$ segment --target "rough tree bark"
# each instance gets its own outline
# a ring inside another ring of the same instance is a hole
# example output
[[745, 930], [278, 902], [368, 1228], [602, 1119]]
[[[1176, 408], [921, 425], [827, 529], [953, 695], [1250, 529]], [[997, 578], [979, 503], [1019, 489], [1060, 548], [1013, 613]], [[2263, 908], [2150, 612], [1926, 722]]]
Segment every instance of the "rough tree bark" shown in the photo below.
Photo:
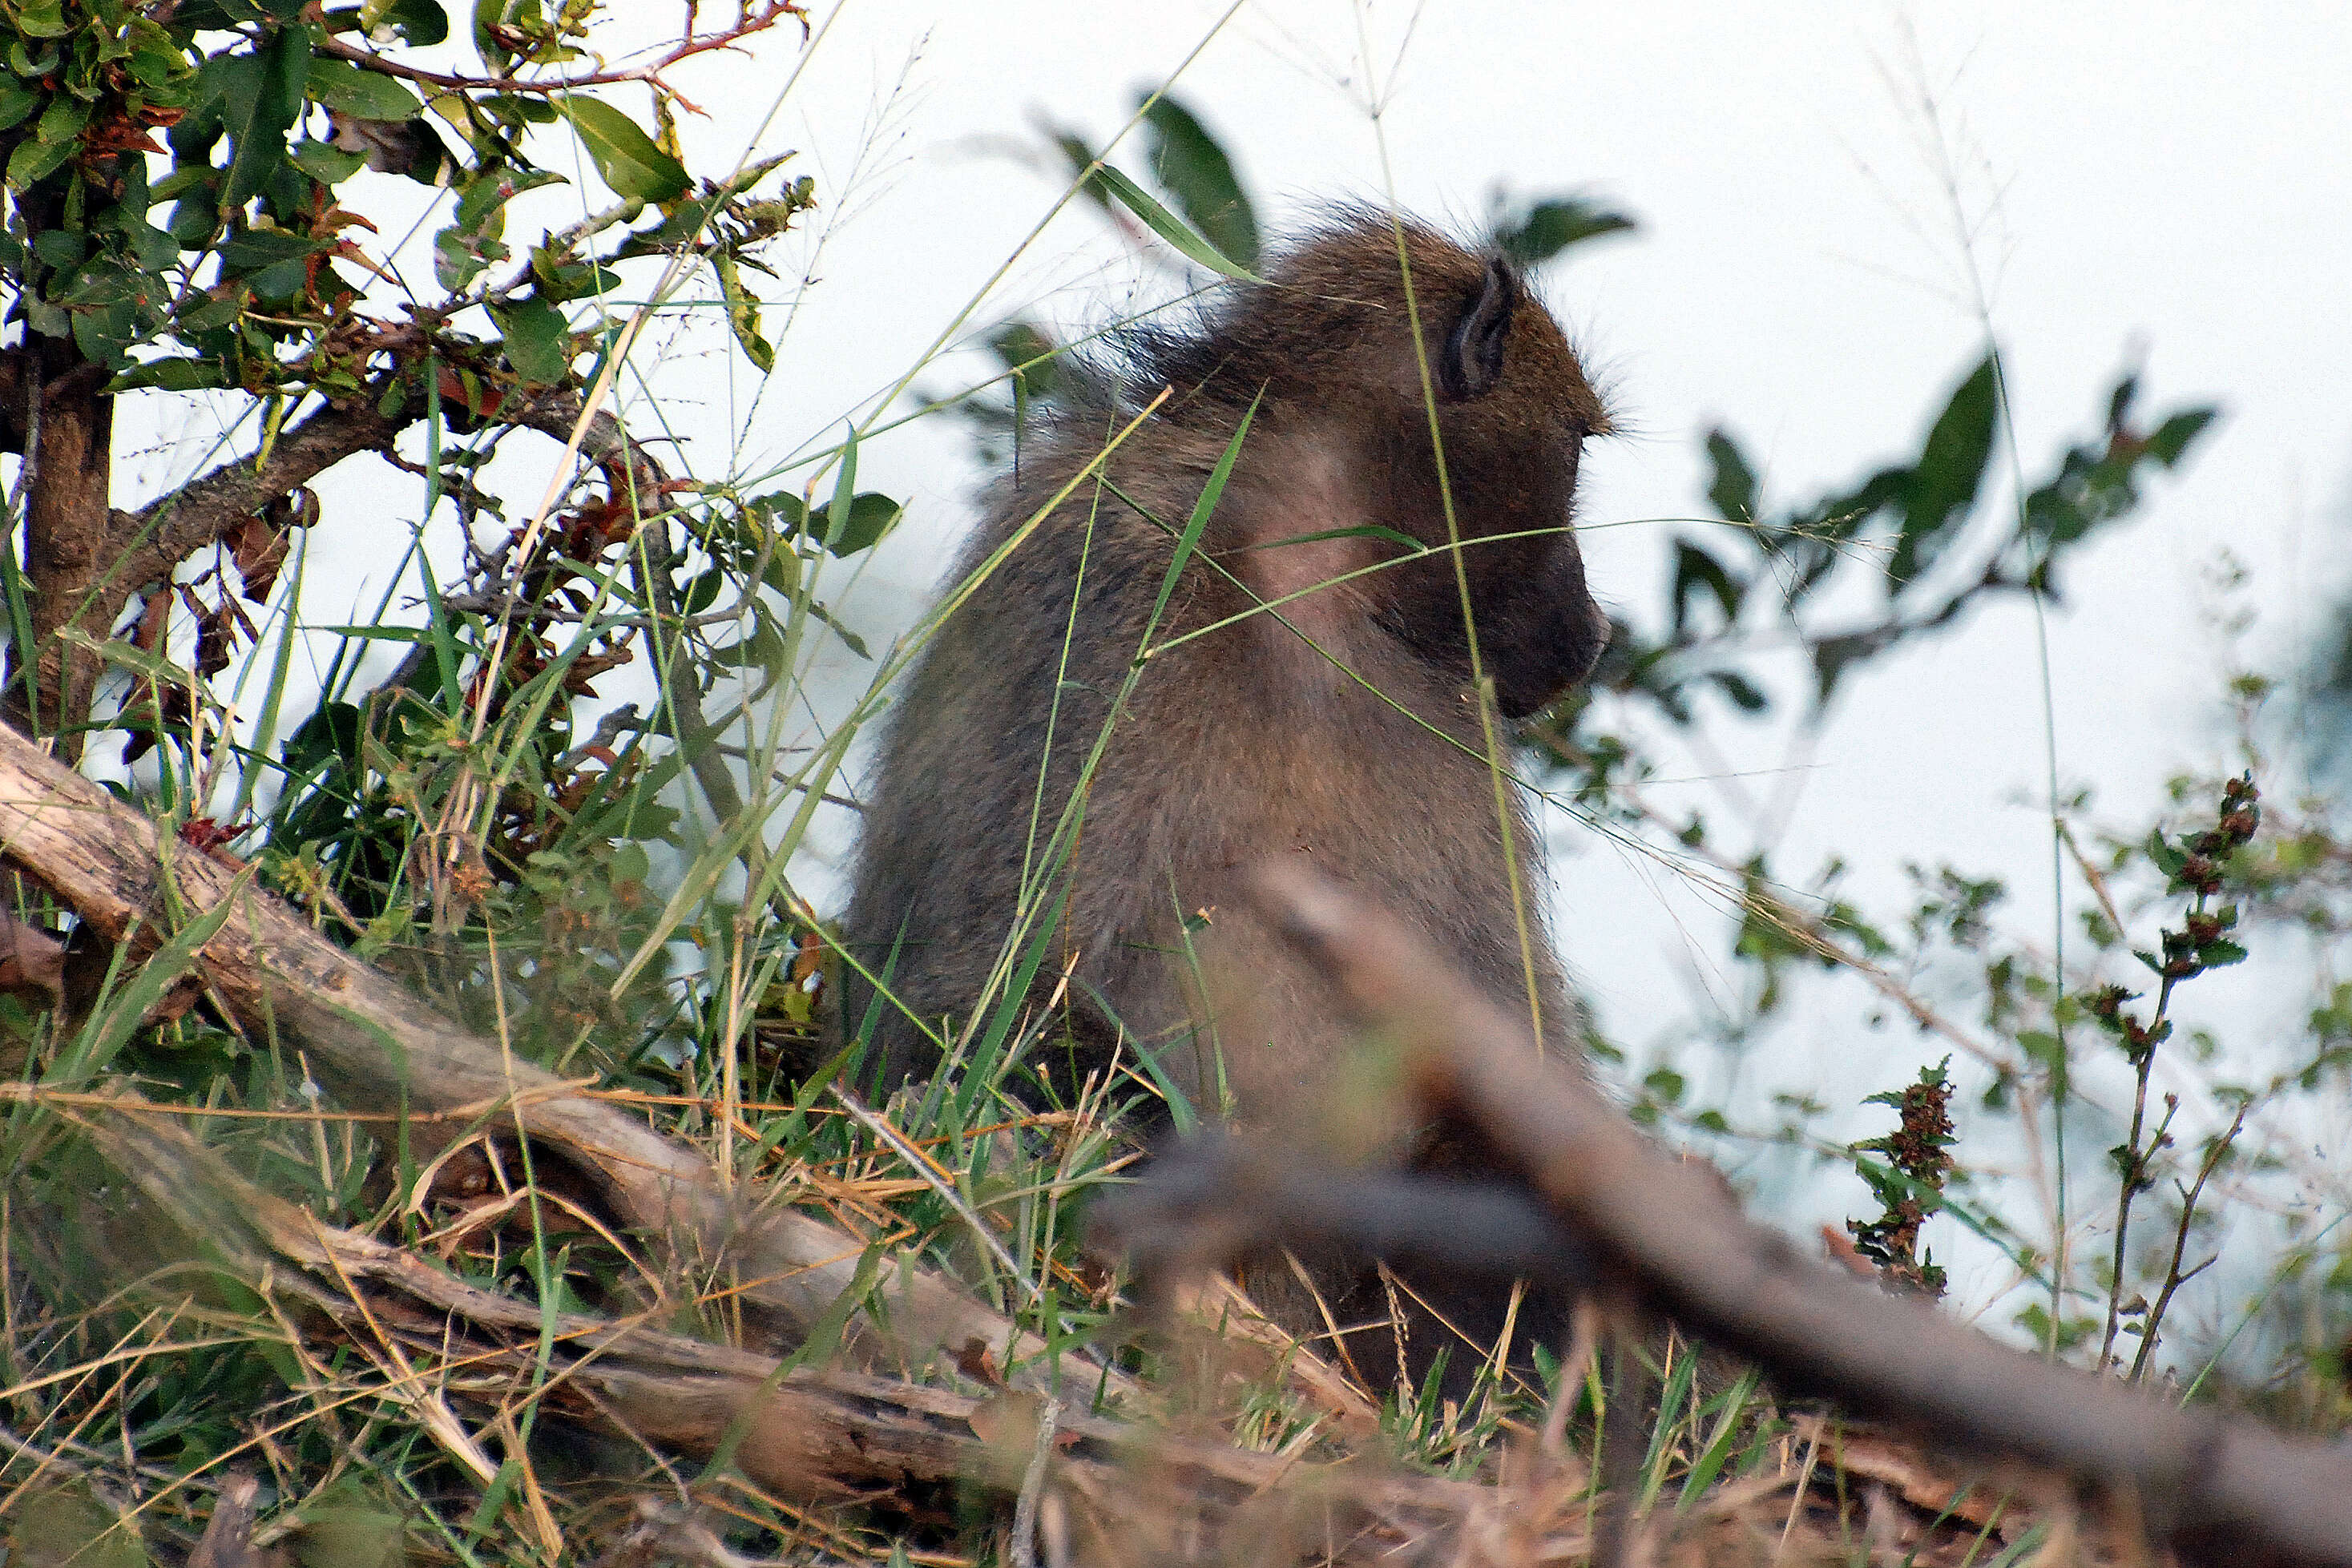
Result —
[[[16, 352], [20, 444], [26, 468], [23, 566], [30, 627], [38, 653], [29, 682], [22, 669], [11, 669], [0, 716], [26, 732], [57, 732], [86, 716], [100, 672], [96, 657], [58, 636], [68, 625], [101, 637], [124, 601], [122, 593], [110, 591], [109, 569], [121, 552], [116, 515], [110, 507], [110, 468], [114, 398], [102, 390], [109, 378], [104, 367], [83, 361], [71, 340], [34, 336]], [[80, 737], [65, 740], [68, 755], [79, 755]]]

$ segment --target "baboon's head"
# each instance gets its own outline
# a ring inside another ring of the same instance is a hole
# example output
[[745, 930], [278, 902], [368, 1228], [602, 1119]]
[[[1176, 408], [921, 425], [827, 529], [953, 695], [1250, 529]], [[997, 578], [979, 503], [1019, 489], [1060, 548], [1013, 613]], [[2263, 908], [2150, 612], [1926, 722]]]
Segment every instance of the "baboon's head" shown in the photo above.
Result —
[[1466, 659], [1468, 641], [1448, 536], [1461, 538], [1477, 638], [1502, 710], [1515, 718], [1535, 712], [1588, 673], [1609, 636], [1609, 622], [1590, 597], [1571, 524], [1580, 454], [1586, 437], [1609, 430], [1609, 416], [1559, 324], [1504, 256], [1471, 250], [1426, 227], [1352, 211], [1278, 255], [1262, 285], [1235, 285], [1197, 333], [1150, 342], [1145, 368], [1174, 389], [1169, 417], [1225, 427], [1262, 392], [1260, 420], [1272, 431], [1331, 444], [1339, 460], [1358, 471], [1378, 521], [1420, 542], [1431, 558], [1378, 574], [1380, 617], [1433, 658]]

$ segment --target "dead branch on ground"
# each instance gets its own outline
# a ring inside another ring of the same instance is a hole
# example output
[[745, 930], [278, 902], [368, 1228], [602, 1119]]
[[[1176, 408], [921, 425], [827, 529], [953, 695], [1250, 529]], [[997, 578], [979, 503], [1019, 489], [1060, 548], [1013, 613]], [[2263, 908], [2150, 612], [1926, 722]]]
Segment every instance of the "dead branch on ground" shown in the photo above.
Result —
[[[236, 906], [196, 956], [195, 972], [241, 1026], [257, 1038], [287, 1037], [351, 1103], [383, 1110], [403, 1103], [422, 1118], [523, 1131], [553, 1145], [594, 1183], [625, 1226], [675, 1242], [688, 1264], [729, 1263], [748, 1283], [743, 1297], [775, 1315], [779, 1333], [796, 1341], [854, 1284], [866, 1241], [787, 1206], [783, 1193], [749, 1188], [728, 1191], [705, 1156], [635, 1115], [507, 1052], [428, 1008], [396, 981], [336, 946], [292, 909], [194, 845], [159, 833], [154, 822], [0, 725], [0, 852], [108, 938], [150, 955], [175, 930], [233, 899]], [[983, 1348], [1025, 1383], [1045, 1375], [1046, 1347], [950, 1283], [926, 1270], [887, 1270], [879, 1290], [891, 1330], [887, 1336], [866, 1319], [844, 1346], [868, 1367], [909, 1368]]]

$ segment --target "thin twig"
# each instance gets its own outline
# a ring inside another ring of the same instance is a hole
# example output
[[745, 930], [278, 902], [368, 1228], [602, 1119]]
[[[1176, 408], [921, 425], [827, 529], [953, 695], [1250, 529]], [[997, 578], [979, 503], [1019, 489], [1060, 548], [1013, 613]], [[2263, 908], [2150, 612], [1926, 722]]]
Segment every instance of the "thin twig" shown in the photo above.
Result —
[[2210, 1265], [2212, 1260], [2183, 1273], [2181, 1266], [2200, 1196], [2242, 1128], [2248, 1107], [2241, 1106], [2229, 1128], [2214, 1143], [2201, 1165], [2194, 1184], [2183, 1193], [2184, 1204], [2164, 1285], [2143, 1323], [2141, 1343], [2128, 1376], [2137, 1383], [2144, 1376], [2158, 1342], [2159, 1325], [2178, 1288]]
[[991, 1227], [955, 1187], [945, 1170], [886, 1120], [836, 1084], [829, 1092], [852, 1118], [888, 1146], [927, 1185], [930, 1186], [965, 1223], [1002, 1270], [1016, 1281], [1033, 1304], [1043, 1301], [1043, 1291], [1022, 1269]]
[[1059, 1401], [1048, 1397], [1039, 1402], [1036, 1431], [1030, 1459], [1016, 1499], [1012, 1525], [1011, 1558], [1014, 1568], [1036, 1568], [1037, 1516], [1060, 1416]]

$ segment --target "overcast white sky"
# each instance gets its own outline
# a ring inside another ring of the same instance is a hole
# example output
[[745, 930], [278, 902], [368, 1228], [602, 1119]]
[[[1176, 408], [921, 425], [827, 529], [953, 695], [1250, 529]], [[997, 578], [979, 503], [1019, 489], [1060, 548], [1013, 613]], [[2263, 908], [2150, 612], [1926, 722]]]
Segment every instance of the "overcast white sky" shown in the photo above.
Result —
[[[1031, 232], [1062, 183], [1010, 154], [1040, 110], [1103, 141], [1127, 120], [1137, 88], [1169, 78], [1234, 153], [1276, 221], [1337, 196], [1394, 197], [1413, 213], [1475, 219], [1493, 187], [1598, 195], [1639, 217], [1641, 234], [1593, 246], [1549, 273], [1547, 287], [1636, 434], [1591, 452], [1583, 517], [1590, 524], [1688, 516], [1699, 504], [1698, 438], [1717, 421], [1740, 432], [1780, 498], [1805, 497], [1915, 447], [1922, 422], [1983, 350], [1967, 253], [1985, 276], [2029, 470], [2090, 432], [2117, 370], [2145, 363], [2147, 408], [2213, 400], [2226, 418], [2179, 483], [2159, 484], [2145, 518], [2082, 563], [2050, 641], [2062, 770], [2126, 820], [2153, 803], [2168, 773], [2214, 757], [2221, 651], [2200, 618], [2200, 571], [2226, 546], [2252, 570], [2257, 646], [2281, 653], [2337, 585], [2352, 473], [2352, 26], [2335, 6], [1832, 5], [1246, 4], [1219, 28], [1222, 8], [1192, 3], [937, 6], [865, 0], [844, 10], [768, 140], [802, 148], [834, 212], [813, 288], [741, 455], [754, 468], [796, 449], [916, 359]], [[1800, 876], [1840, 849], [1864, 897], [1892, 914], [1906, 860], [2004, 874], [2042, 931], [2049, 895], [2040, 675], [2029, 612], [2005, 608], [1857, 685], [1796, 791], [1779, 864]], [[1569, 835], [1557, 863], [1559, 936], [1614, 1035], [1640, 1044], [1702, 1006], [1720, 927], [1652, 871]], [[887, 637], [937, 572], [973, 480], [953, 428], [931, 421], [866, 450], [861, 480], [914, 500], [912, 518], [850, 601], [854, 620]], [[1129, 303], [1145, 271], [1074, 211], [1023, 252], [976, 321], [1026, 308], [1099, 325]], [[1856, 1093], [1900, 1082], [1913, 1058], [1838, 1062], [1840, 1052], [1913, 1049], [1854, 1029], [1852, 1003], [1767, 1078]], [[1653, 612], [1657, 526], [1595, 529], [1586, 547], [1598, 591]], [[782, 53], [733, 77], [745, 118], [770, 100]], [[1731, 733], [1720, 738], [1737, 767], [1770, 768], [1783, 758]], [[1388, 173], [1366, 105], [1368, 83], [1382, 94]]]
[[[2158, 484], [2147, 517], [2080, 564], [2050, 635], [2061, 768], [2126, 820], [2152, 804], [2168, 772], [2211, 758], [2221, 654], [2200, 618], [2199, 573], [2225, 546], [2252, 569], [2259, 644], [2277, 652], [2339, 585], [2352, 470], [2352, 26], [2337, 5], [2036, 4], [1389, 4], [1253, 0], [1232, 12], [1197, 1], [1005, 0], [986, 5], [846, 0], [807, 57], [780, 32], [747, 60], [699, 62], [677, 79], [712, 115], [689, 130], [712, 158], [797, 147], [824, 202], [814, 272], [765, 386], [729, 362], [711, 319], [672, 329], [651, 384], [692, 439], [698, 474], [758, 473], [825, 439], [918, 361], [1011, 259], [971, 328], [1025, 308], [1097, 326], [1117, 317], [1150, 273], [1076, 208], [1022, 249], [1064, 182], [1014, 155], [1040, 110], [1106, 141], [1132, 113], [1137, 89], [1169, 79], [1235, 154], [1276, 230], [1321, 200], [1393, 197], [1417, 214], [1475, 220], [1497, 183], [1522, 194], [1580, 191], [1635, 214], [1642, 232], [1587, 246], [1548, 274], [1547, 287], [1633, 433], [1588, 455], [1584, 521], [1588, 560], [1599, 593], [1653, 613], [1663, 528], [1699, 507], [1698, 438], [1717, 421], [1739, 432], [1779, 499], [1806, 497], [1915, 447], [1922, 423], [1983, 350], [1967, 256], [1985, 276], [2029, 471], [2090, 433], [2116, 371], [2144, 361], [2148, 408], [2213, 400], [2226, 416], [2179, 483]], [[1891, 914], [1906, 859], [2007, 875], [2029, 913], [2049, 901], [2040, 675], [2029, 612], [2011, 607], [1858, 683], [1794, 791], [1779, 864], [1797, 876], [1841, 849], [1866, 901]], [[1563, 838], [1556, 862], [1559, 937], [1613, 1035], [1640, 1045], [1703, 1006], [1719, 933], [1704, 907], [1606, 848]], [[977, 477], [956, 427], [929, 419], [866, 444], [859, 484], [911, 500], [910, 517], [845, 601], [851, 622], [883, 643], [911, 618], [943, 562]], [[1848, 1005], [1817, 1053], [1792, 1052], [1773, 1077], [1816, 1084], [1858, 1038]], [[353, 554], [349, 574], [314, 580], [305, 619], [331, 623], [373, 601], [339, 602], [367, 563]], [[1838, 1066], [1838, 1097], [1899, 1083], [1913, 1057]], [[927, 370], [918, 384], [940, 392], [987, 371], [971, 355]], [[1727, 727], [1721, 747], [1742, 768], [1781, 761]], [[1388, 170], [1366, 105], [1380, 92]]]
[[[1699, 504], [1698, 437], [1719, 420], [1741, 434], [1780, 497], [1805, 497], [1900, 453], [1983, 343], [1935, 145], [1940, 136], [1990, 295], [2029, 468], [2088, 433], [2117, 369], [2144, 361], [2147, 407], [2216, 400], [2226, 416], [2179, 484], [2160, 485], [2147, 517], [2077, 570], [2052, 648], [2063, 770], [2125, 807], [2147, 801], [2168, 768], [2207, 754], [2201, 714], [2219, 657], [2196, 612], [2200, 568], [2225, 544], [2246, 560], [2274, 623], [2332, 585], [2352, 453], [2352, 26], [2330, 7], [2074, 6], [1453, 5], [1369, 10], [1395, 195], [1412, 212], [1476, 216], [1491, 187], [1594, 193], [1639, 216], [1642, 234], [1595, 245], [1549, 272], [1547, 286], [1636, 434], [1591, 452], [1583, 517], [1589, 524], [1686, 516]], [[1208, 5], [919, 6], [872, 1], [845, 8], [768, 140], [800, 148], [837, 211], [780, 376], [753, 416], [744, 461], [758, 466], [801, 444], [920, 354], [1060, 195], [1059, 180], [1007, 154], [1039, 110], [1104, 139], [1125, 121], [1138, 86], [1164, 79], [1213, 31], [1177, 88], [1230, 145], [1276, 220], [1335, 195], [1381, 196], [1385, 177], [1365, 101], [1355, 12], [1344, 4], [1246, 4], [1221, 28]], [[1791, 839], [1991, 861], [2031, 881], [2045, 830], [2008, 797], [2040, 784], [2043, 746], [2030, 617], [1997, 612], [1858, 689], [1806, 781]], [[877, 628], [907, 613], [895, 591], [929, 582], [972, 480], [953, 428], [931, 421], [866, 451], [864, 476], [915, 502], [912, 526], [863, 585], [853, 608]], [[1099, 225], [1074, 209], [1028, 248], [976, 319], [1038, 307], [1066, 320], [1108, 321], [1133, 297], [1140, 267], [1101, 245]], [[1587, 541], [1597, 588], [1646, 612], [1656, 601], [1654, 528], [1597, 528]], [[1564, 926], [1574, 936], [1604, 870], [1589, 856], [1562, 868]], [[1613, 1017], [1617, 967], [1570, 944]], [[775, 60], [740, 73], [745, 117], [768, 101]]]

